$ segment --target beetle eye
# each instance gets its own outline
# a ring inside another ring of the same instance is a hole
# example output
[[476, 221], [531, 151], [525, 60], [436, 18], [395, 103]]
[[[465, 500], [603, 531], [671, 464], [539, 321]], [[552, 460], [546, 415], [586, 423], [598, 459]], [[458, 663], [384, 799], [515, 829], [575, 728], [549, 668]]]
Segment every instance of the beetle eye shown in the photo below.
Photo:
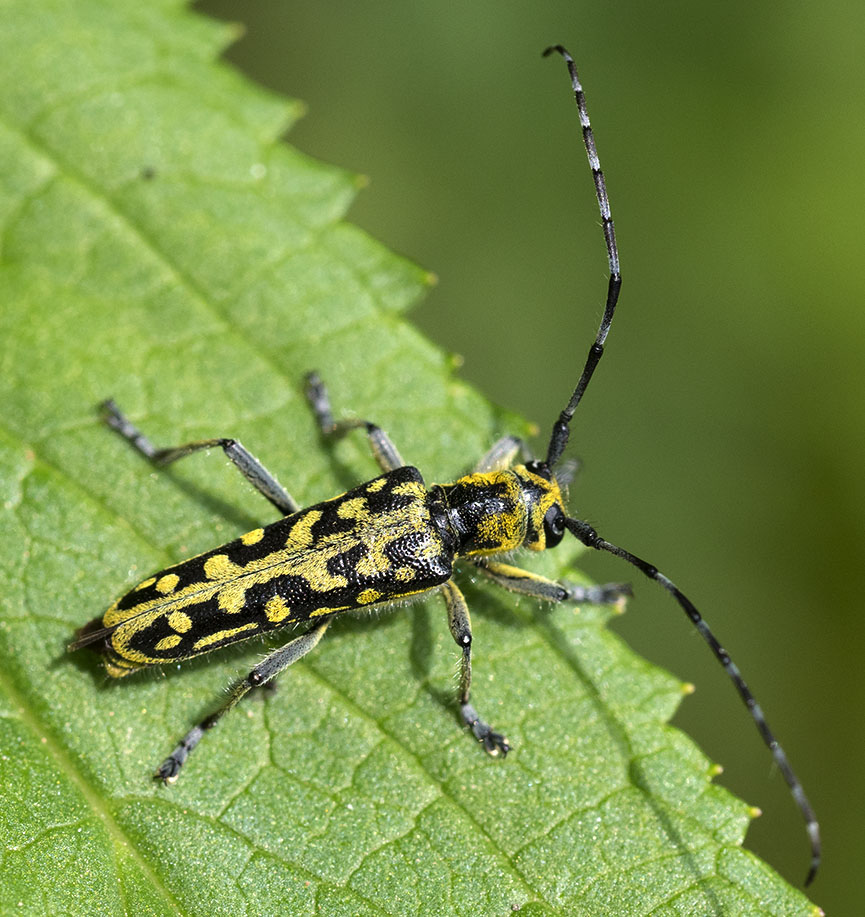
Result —
[[561, 508], [557, 505], [553, 505], [547, 512], [544, 518], [544, 529], [547, 549], [553, 547], [559, 544], [563, 537], [565, 530], [565, 517]]

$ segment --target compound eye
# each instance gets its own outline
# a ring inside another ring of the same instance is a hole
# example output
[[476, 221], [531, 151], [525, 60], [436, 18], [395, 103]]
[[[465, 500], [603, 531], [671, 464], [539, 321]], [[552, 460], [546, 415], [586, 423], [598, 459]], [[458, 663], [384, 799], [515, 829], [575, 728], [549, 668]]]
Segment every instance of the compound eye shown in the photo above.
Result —
[[554, 547], [560, 543], [565, 533], [565, 517], [561, 508], [557, 505], [553, 505], [547, 512], [544, 518], [544, 527], [546, 546], [548, 548]]

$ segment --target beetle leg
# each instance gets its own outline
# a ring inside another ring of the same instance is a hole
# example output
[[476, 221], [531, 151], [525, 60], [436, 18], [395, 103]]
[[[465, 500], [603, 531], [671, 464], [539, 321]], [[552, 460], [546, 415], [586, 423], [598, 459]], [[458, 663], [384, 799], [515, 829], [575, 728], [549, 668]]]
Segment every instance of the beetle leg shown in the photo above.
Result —
[[519, 438], [511, 435], [507, 435], [496, 441], [488, 451], [477, 463], [474, 468], [474, 473], [483, 473], [508, 469], [512, 466], [518, 454], [525, 455], [527, 451], [524, 442]]
[[406, 465], [396, 447], [385, 432], [377, 425], [365, 420], [357, 419], [346, 419], [336, 420], [333, 416], [327, 389], [317, 372], [312, 371], [305, 377], [305, 393], [321, 431], [326, 436], [340, 436], [351, 430], [361, 428], [365, 429], [373, 455], [380, 468], [385, 472], [391, 471]]
[[123, 413], [114, 401], [110, 399], [100, 405], [105, 422], [122, 436], [139, 452], [156, 466], [165, 466], [177, 460], [202, 450], [218, 447], [222, 448], [227, 456], [250, 483], [284, 515], [290, 515], [299, 511], [300, 507], [263, 464], [238, 441], [231, 438], [216, 438], [187, 443], [177, 447], [158, 449], [151, 442]]
[[513, 592], [552, 602], [567, 602], [622, 606], [626, 598], [632, 595], [632, 589], [629, 584], [611, 583], [600, 585], [584, 586], [562, 581], [554, 581], [517, 567], [494, 561], [478, 559], [474, 561], [476, 568], [497, 584]]
[[163, 761], [154, 776], [167, 784], [176, 782], [180, 770], [189, 755], [198, 744], [206, 731], [210, 729], [245, 696], [253, 689], [267, 684], [289, 666], [315, 648], [329, 625], [331, 619], [327, 619], [271, 653], [250, 671], [248, 675], [234, 685], [224, 703], [185, 735], [168, 758]]
[[482, 720], [470, 701], [471, 675], [471, 649], [472, 637], [470, 617], [468, 607], [464, 597], [451, 578], [440, 587], [447, 607], [450, 630], [455, 641], [462, 651], [461, 670], [459, 693], [460, 710], [463, 720], [471, 729], [475, 737], [483, 744], [486, 751], [493, 756], [505, 756], [510, 749], [506, 738], [492, 729], [486, 722]]

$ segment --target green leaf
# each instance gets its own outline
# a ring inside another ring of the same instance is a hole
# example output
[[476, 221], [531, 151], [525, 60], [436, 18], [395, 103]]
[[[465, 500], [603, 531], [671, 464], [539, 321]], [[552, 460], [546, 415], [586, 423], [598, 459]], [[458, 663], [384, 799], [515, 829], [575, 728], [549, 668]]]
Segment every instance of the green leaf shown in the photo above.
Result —
[[[540, 609], [507, 595], [466, 586], [475, 617], [476, 702], [516, 746], [506, 761], [488, 759], [458, 724], [453, 701], [456, 655], [439, 600], [337, 622], [318, 651], [285, 674], [277, 696], [248, 702], [207, 737], [175, 787], [156, 785], [149, 775], [177, 739], [262, 652], [262, 644], [242, 646], [165, 671], [109, 684], [93, 654], [65, 654], [72, 632], [147, 573], [275, 517], [219, 455], [199, 455], [159, 475], [98, 422], [93, 405], [112, 394], [159, 444], [215, 435], [239, 436], [306, 503], [325, 498], [376, 472], [360, 436], [323, 451], [301, 393], [301, 377], [312, 367], [323, 372], [337, 408], [379, 421], [430, 481], [453, 479], [505, 430], [526, 431], [523, 422], [495, 410], [452, 376], [452, 362], [403, 321], [402, 314], [421, 294], [430, 277], [340, 220], [361, 182], [277, 142], [301, 107], [266, 93], [214, 60], [233, 32], [190, 13], [178, 2], [4, 1], [0, 37], [0, 337], [0, 484], [4, 509], [0, 537], [0, 749], [2, 873], [0, 912], [22, 914], [504, 914], [519, 906], [525, 914], [813, 914], [817, 909], [741, 846], [749, 808], [712, 783], [713, 767], [686, 737], [666, 725], [684, 691], [679, 681], [632, 655], [604, 626], [609, 610]], [[574, 560], [564, 548], [545, 562], [550, 574]]]

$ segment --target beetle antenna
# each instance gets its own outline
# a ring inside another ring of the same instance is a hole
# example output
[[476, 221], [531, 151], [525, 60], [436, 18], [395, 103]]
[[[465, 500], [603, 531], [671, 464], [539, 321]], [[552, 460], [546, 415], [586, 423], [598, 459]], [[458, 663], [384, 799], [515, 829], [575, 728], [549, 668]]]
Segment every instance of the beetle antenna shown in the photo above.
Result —
[[678, 588], [673, 582], [652, 565], [631, 553], [601, 538], [594, 528], [582, 521], [566, 517], [565, 525], [579, 541], [591, 548], [607, 552], [625, 560], [638, 569], [647, 577], [657, 582], [675, 598], [705, 641], [734, 684], [748, 711], [783, 776], [804, 819], [811, 847], [811, 862], [805, 885], [810, 884], [817, 872], [821, 858], [821, 841], [819, 823], [802, 785], [789, 762], [786, 754], [772, 732], [763, 712], [743, 678], [739, 670], [713, 633], [695, 606]]
[[552, 468], [558, 462], [568, 442], [570, 422], [599, 361], [603, 354], [605, 341], [611, 325], [621, 286], [621, 278], [615, 231], [603, 172], [598, 158], [594, 136], [588, 115], [584, 93], [573, 58], [563, 46], [557, 45], [546, 48], [542, 55], [547, 56], [556, 51], [565, 59], [570, 74], [574, 96], [578, 110], [583, 139], [593, 179], [602, 222], [610, 273], [604, 314], [594, 342], [590, 349], [579, 381], [566, 407], [560, 414], [553, 427], [547, 453], [546, 464]]

